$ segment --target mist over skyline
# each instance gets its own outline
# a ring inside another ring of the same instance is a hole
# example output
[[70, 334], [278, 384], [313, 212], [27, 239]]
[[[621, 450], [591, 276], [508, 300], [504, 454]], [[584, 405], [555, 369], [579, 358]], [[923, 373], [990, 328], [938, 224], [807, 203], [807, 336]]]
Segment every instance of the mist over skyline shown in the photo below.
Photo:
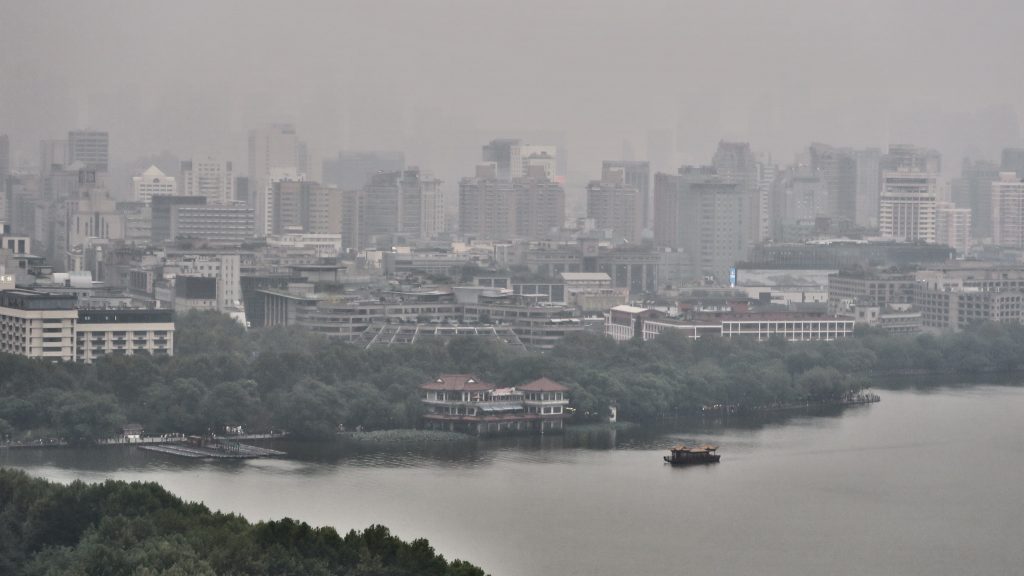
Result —
[[244, 174], [248, 130], [271, 122], [292, 122], [319, 161], [344, 149], [404, 149], [408, 164], [435, 171], [450, 189], [478, 163], [480, 146], [493, 137], [519, 136], [539, 144], [544, 137], [567, 148], [570, 185], [599, 175], [601, 161], [625, 155], [647, 158], [649, 134], [675, 141], [670, 158], [654, 169], [673, 172], [680, 163], [707, 163], [719, 140], [741, 140], [785, 163], [812, 141], [860, 147], [906, 142], [941, 150], [945, 172], [958, 171], [962, 156], [997, 159], [1001, 147], [1020, 145], [1024, 89], [1015, 65], [1024, 43], [1015, 26], [1024, 8], [1016, 2], [726, 2], [557, 3], [444, 1], [435, 4], [385, 1], [361, 2], [6, 2], [0, 24], [0, 131], [10, 135], [15, 165], [36, 164], [40, 138], [63, 138], [69, 129], [87, 127], [109, 131], [112, 160], [118, 166], [167, 151], [184, 158], [211, 152], [233, 160]]

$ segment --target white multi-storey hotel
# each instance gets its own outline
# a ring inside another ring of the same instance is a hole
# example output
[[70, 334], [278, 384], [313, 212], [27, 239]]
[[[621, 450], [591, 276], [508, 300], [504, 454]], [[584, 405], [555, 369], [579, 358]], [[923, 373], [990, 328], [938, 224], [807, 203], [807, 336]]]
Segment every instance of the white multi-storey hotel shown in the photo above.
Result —
[[150, 203], [153, 195], [173, 195], [177, 194], [177, 183], [174, 177], [168, 176], [155, 165], [152, 165], [139, 175], [132, 178], [132, 182], [133, 196], [136, 201]]
[[882, 237], [913, 242], [920, 241], [931, 243], [936, 242], [936, 226], [937, 192], [936, 175], [932, 173], [896, 171], [883, 173], [883, 179], [880, 200], [879, 227]]
[[0, 290], [0, 352], [56, 361], [80, 361], [88, 363], [104, 355], [131, 355], [135, 354], [172, 355], [174, 326], [171, 310], [101, 309], [76, 309], [76, 296], [21, 289]]

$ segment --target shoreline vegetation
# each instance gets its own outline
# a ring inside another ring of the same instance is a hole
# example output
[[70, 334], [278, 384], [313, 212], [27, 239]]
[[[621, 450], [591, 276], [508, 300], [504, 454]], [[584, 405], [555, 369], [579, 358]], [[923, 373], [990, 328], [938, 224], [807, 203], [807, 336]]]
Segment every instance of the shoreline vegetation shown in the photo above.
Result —
[[177, 574], [195, 576], [234, 574], [297, 576], [358, 575], [403, 576], [484, 576], [484, 570], [461, 560], [446, 561], [424, 538], [406, 542], [391, 534], [387, 527], [377, 525], [342, 535], [330, 527], [315, 527], [289, 518], [252, 523], [237, 515], [213, 512], [202, 504], [186, 502], [154, 483], [111, 481], [89, 484], [79, 481], [64, 485], [33, 478], [24, 472], [0, 468], [0, 573], [21, 576], [43, 576], [53, 574]]
[[[725, 406], [734, 411], [756, 411], [813, 405], [836, 405], [895, 376], [1013, 374], [1024, 368], [1024, 327], [1016, 324], [979, 324], [956, 334], [892, 336], [876, 330], [859, 330], [854, 337], [834, 342], [797, 342], [710, 338], [693, 341], [670, 331], [651, 341], [617, 343], [602, 335], [582, 333], [565, 338], [549, 353], [524, 352], [468, 337], [367, 350], [291, 327], [246, 331], [229, 318], [213, 312], [194, 312], [178, 316], [174, 357], [126, 356], [103, 357], [93, 364], [53, 363], [0, 353], [0, 442], [91, 444], [120, 435], [126, 423], [141, 424], [146, 436], [181, 434], [207, 435], [241, 427], [247, 432], [286, 430], [293, 439], [326, 439], [340, 436], [354, 442], [437, 441], [418, 429], [423, 411], [419, 386], [440, 373], [471, 373], [503, 386], [514, 386], [545, 376], [569, 386], [574, 425], [606, 424], [610, 406], [615, 406], [621, 419], [642, 424], [702, 412], [706, 407]], [[941, 386], [945, 378], [921, 378], [916, 387]]]

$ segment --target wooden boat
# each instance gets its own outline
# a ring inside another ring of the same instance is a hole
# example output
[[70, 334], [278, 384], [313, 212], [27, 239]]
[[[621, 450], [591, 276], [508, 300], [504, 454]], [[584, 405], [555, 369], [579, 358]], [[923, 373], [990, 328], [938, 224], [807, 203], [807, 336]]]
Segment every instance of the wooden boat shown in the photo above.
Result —
[[670, 455], [664, 457], [664, 461], [674, 466], [679, 466], [716, 463], [720, 461], [721, 456], [716, 453], [718, 447], [706, 444], [699, 447], [691, 447], [681, 444], [670, 448]]

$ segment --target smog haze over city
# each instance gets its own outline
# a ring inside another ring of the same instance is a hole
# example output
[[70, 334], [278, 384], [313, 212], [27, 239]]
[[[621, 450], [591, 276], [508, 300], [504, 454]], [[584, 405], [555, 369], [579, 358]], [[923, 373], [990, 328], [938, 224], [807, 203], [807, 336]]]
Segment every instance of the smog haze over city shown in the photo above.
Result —
[[505, 576], [658, 574], [861, 575], [1021, 574], [1024, 526], [1024, 127], [1023, 0], [358, 0], [0, 0], [0, 574]]

